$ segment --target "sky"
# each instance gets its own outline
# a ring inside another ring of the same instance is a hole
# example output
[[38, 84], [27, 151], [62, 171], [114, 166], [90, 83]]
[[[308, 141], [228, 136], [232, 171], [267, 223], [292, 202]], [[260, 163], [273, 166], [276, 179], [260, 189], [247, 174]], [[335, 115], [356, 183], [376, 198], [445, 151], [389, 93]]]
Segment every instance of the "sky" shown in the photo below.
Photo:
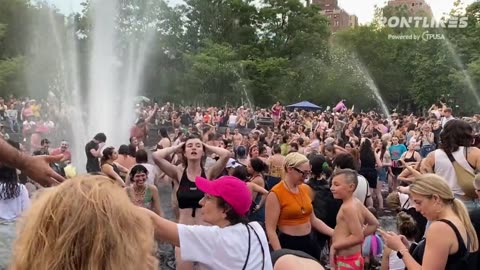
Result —
[[[348, 12], [348, 13], [357, 15], [360, 24], [365, 24], [371, 21], [373, 17], [374, 13], [374, 5], [384, 6], [388, 0], [339, 0], [339, 6]], [[433, 13], [436, 18], [441, 18], [444, 14], [449, 12], [453, 6], [454, 0], [424, 0], [431, 6]], [[81, 4], [82, 0], [47, 0], [56, 5], [61, 11], [65, 13], [69, 13], [72, 11], [80, 11], [81, 9], [80, 2]], [[183, 2], [181, 0], [169, 0], [170, 3], [174, 4]], [[468, 4], [472, 3], [477, 0], [463, 0], [464, 4]]]

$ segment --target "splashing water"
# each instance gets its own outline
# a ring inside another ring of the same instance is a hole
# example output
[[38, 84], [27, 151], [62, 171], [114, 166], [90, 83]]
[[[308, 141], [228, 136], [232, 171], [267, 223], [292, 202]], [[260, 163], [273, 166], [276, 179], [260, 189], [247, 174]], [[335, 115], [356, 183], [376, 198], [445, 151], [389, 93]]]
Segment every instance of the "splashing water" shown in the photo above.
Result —
[[464, 67], [464, 65], [461, 60], [458, 54], [453, 46], [446, 36], [444, 35], [445, 39], [443, 39], [444, 42], [451, 56], [455, 63], [462, 73], [466, 81], [467, 86], [469, 90], [474, 97], [478, 105], [480, 106], [480, 97], [478, 93], [474, 83], [469, 73]]
[[[55, 22], [53, 12], [49, 14], [48, 18], [43, 18], [52, 30], [50, 34], [55, 46], [51, 51], [48, 56], [56, 59], [60, 87], [55, 95], [63, 105], [59, 111], [66, 116], [71, 127], [71, 137], [67, 138], [72, 142], [72, 160], [78, 171], [83, 172], [85, 168], [86, 158], [84, 151], [84, 146], [96, 133], [103, 132], [107, 135], [107, 145], [118, 148], [120, 144], [128, 144], [129, 131], [133, 124], [136, 116], [134, 112], [135, 98], [142, 88], [142, 75], [149, 53], [150, 46], [156, 33], [154, 28], [155, 24], [145, 21], [152, 18], [143, 14], [138, 14], [140, 10], [147, 12], [153, 10], [147, 7], [153, 2], [148, 0], [139, 2], [141, 6], [126, 5], [122, 0], [91, 0], [90, 5], [90, 20], [93, 26], [85, 32], [77, 31], [74, 23], [66, 28], [65, 32], [60, 31]], [[83, 41], [89, 41], [89, 50], [86, 74], [81, 75], [79, 45]], [[128, 16], [137, 16], [136, 20], [131, 19], [122, 14], [130, 14], [137, 12], [137, 14]], [[30, 85], [34, 86], [34, 81], [30, 81]], [[139, 25], [132, 24], [133, 20]], [[35, 29], [41, 32], [43, 29]]]
[[370, 74], [364, 64], [360, 62], [360, 61], [355, 55], [351, 58], [353, 58], [353, 62], [359, 75], [364, 78], [368, 87], [371, 91], [378, 104], [381, 106], [382, 111], [389, 121], [391, 120], [391, 115], [381, 95], [380, 94], [379, 90]]

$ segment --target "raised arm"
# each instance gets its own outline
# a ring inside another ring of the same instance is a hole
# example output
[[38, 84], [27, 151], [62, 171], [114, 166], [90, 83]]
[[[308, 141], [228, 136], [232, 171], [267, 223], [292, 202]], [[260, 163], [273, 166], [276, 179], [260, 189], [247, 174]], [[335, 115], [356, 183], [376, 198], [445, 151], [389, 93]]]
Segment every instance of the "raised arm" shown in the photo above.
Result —
[[231, 155], [229, 151], [225, 149], [218, 147], [213, 146], [203, 143], [204, 146], [207, 152], [210, 152], [216, 154], [219, 158], [212, 166], [208, 171], [207, 174], [207, 178], [210, 179], [214, 179], [218, 177], [224, 170], [227, 163]]
[[174, 165], [170, 163], [167, 159], [169, 156], [179, 150], [184, 144], [185, 143], [181, 143], [181, 144], [159, 150], [153, 153], [153, 159], [155, 163], [160, 169], [162, 171], [177, 182], [179, 178], [180, 180], [180, 172], [177, 166]]
[[0, 140], [0, 163], [3, 163], [11, 167], [17, 168], [23, 172], [29, 177], [38, 183], [43, 186], [49, 186], [57, 184], [64, 181], [64, 178], [54, 171], [48, 164], [59, 161], [63, 158], [63, 155], [53, 156], [29, 156], [16, 149], [3, 140]]
[[432, 173], [434, 172], [435, 156], [434, 158], [435, 151], [431, 152], [427, 155], [427, 156], [422, 162], [421, 164], [420, 173], [424, 174], [427, 173]]
[[97, 150], [93, 149], [90, 149], [90, 153], [95, 157], [100, 157], [102, 156], [102, 152], [101, 152], [105, 143], [100, 143]]

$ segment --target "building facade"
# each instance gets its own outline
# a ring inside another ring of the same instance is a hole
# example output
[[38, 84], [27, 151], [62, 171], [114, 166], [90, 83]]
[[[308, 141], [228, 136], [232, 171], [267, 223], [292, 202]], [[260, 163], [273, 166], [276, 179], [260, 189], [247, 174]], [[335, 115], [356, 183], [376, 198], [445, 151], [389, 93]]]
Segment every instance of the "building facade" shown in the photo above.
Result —
[[330, 26], [332, 33], [336, 32], [343, 29], [353, 28], [358, 26], [358, 20], [357, 16], [348, 14], [345, 10], [341, 9], [338, 5], [338, 0], [312, 0], [312, 4], [319, 5], [321, 9], [321, 13], [327, 17], [330, 22]]
[[408, 9], [411, 14], [422, 14], [422, 13], [428, 16], [432, 16], [432, 11], [430, 5], [423, 0], [392, 0], [388, 1], [388, 6], [393, 7], [399, 7], [403, 5], [404, 6]]

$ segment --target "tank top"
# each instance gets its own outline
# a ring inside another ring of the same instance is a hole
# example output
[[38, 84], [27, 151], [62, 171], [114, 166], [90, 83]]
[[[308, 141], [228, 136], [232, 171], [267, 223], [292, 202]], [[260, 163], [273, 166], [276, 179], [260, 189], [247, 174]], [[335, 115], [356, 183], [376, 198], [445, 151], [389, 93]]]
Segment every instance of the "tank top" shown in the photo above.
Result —
[[[437, 221], [446, 223], [454, 232], [456, 236], [458, 243], [458, 249], [456, 253], [448, 255], [447, 262], [445, 266], [445, 270], [466, 269], [466, 264], [468, 260], [468, 257], [470, 253], [467, 248], [470, 244], [470, 240], [468, 239], [466, 244], [465, 244], [461, 235], [456, 226], [449, 220], [442, 219]], [[412, 253], [412, 257], [420, 264], [422, 264], [423, 257], [425, 249], [426, 241], [421, 241]]]
[[400, 259], [395, 251], [391, 251], [389, 255], [389, 261], [388, 259], [389, 265], [389, 270], [404, 270], [405, 268], [405, 264], [402, 259]]
[[287, 226], [304, 224], [309, 222], [310, 216], [313, 210], [311, 199], [309, 195], [309, 187], [305, 184], [298, 185], [299, 193], [294, 193], [289, 190], [283, 180], [273, 187], [271, 191], [275, 193], [279, 202], [280, 206], [280, 214], [278, 220], [278, 225], [289, 225]]
[[[185, 209], [192, 208], [192, 217], [195, 217], [195, 213], [197, 208], [201, 208], [199, 201], [204, 197], [204, 193], [198, 189], [194, 181], [188, 180], [187, 172], [187, 168], [185, 168], [180, 181], [178, 189], [176, 195], [177, 195], [178, 205], [180, 209]], [[206, 178], [205, 172], [202, 167], [201, 177]]]
[[[435, 161], [434, 172], [445, 179], [455, 195], [465, 195], [465, 194], [461, 187], [458, 185], [456, 173], [452, 163], [445, 152], [441, 148], [434, 151]], [[468, 162], [465, 156], [465, 147], [461, 146], [458, 150], [452, 153], [453, 156], [459, 165], [460, 165], [469, 172], [474, 173], [474, 170]]]
[[411, 156], [407, 158], [408, 152], [407, 153], [405, 156], [404, 162], [407, 163], [412, 162], [416, 162], [415, 156], [415, 152], [413, 152]]
[[129, 193], [128, 193], [130, 198], [131, 198], [133, 203], [138, 206], [151, 210], [152, 210], [153, 206], [153, 199], [150, 188], [147, 186], [143, 200], [144, 201], [137, 201], [136, 202], [133, 187]]

